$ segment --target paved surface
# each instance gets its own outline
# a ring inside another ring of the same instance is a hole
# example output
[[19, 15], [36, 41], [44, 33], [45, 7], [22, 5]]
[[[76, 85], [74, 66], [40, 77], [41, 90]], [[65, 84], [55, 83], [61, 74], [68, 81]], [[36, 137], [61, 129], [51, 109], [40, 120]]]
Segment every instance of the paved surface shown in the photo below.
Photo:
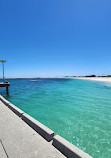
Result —
[[66, 157], [57, 150], [57, 149], [52, 146], [52, 142], [48, 142], [37, 133], [22, 120], [0, 101], [0, 158], [62, 158]]
[[2, 141], [0, 139], [0, 157], [3, 158], [7, 158], [8, 157], [3, 145]]

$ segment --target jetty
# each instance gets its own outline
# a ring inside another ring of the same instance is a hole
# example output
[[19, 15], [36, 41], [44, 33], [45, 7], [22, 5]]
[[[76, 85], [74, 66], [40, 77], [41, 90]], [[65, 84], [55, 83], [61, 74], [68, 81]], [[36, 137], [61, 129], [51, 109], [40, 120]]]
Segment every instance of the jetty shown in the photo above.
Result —
[[11, 84], [7, 81], [3, 82], [0, 82], [0, 87], [6, 87], [6, 91], [7, 95], [9, 95], [9, 91], [8, 88], [10, 85]]
[[63, 158], [67, 157], [72, 158], [92, 158], [88, 154], [84, 152], [58, 135], [54, 135], [54, 131], [53, 131], [39, 122], [11, 103], [4, 98], [5, 97], [0, 96], [0, 158]]
[[3, 74], [3, 82], [0, 82], [0, 87], [6, 87], [6, 91], [7, 95], [9, 95], [9, 91], [8, 88], [10, 85], [10, 83], [9, 82], [5, 80], [4, 73], [4, 63], [7, 61], [5, 60], [0, 60], [1, 63], [2, 61]]

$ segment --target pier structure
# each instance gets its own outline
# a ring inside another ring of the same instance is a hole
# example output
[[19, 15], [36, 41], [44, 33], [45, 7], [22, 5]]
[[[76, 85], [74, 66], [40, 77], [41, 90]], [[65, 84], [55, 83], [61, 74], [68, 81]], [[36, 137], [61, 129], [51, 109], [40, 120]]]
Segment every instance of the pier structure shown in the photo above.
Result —
[[7, 95], [9, 95], [9, 91], [8, 88], [10, 85], [11, 84], [7, 81], [5, 81], [4, 70], [4, 63], [7, 61], [5, 60], [0, 60], [1, 63], [2, 61], [3, 74], [3, 82], [0, 82], [0, 87], [6, 87], [6, 91]]
[[58, 135], [54, 135], [54, 131], [53, 131], [39, 122], [11, 103], [1, 96], [0, 97], [0, 157], [3, 158], [54, 158], [66, 158], [64, 157], [73, 158], [93, 158], [75, 146], [60, 136]]

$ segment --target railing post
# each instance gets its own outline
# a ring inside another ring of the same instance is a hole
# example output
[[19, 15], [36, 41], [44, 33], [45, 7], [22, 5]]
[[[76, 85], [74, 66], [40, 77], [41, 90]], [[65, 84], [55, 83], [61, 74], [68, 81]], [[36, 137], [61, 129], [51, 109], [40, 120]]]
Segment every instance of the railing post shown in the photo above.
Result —
[[2, 62], [3, 72], [3, 82], [5, 82], [4, 75], [4, 62]]

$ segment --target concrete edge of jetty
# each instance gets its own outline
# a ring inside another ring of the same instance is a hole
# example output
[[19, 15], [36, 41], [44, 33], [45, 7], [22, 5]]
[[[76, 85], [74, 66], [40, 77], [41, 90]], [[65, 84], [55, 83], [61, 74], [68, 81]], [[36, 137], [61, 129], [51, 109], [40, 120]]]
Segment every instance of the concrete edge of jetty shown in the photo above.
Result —
[[49, 142], [52, 141], [52, 145], [57, 149], [64, 155], [69, 158], [75, 157], [73, 158], [92, 158], [92, 157], [83, 151], [66, 140], [60, 136], [58, 135], [54, 136], [54, 131], [53, 131], [35, 119], [27, 114], [23, 111], [8, 101], [2, 96], [0, 94], [0, 100], [11, 110], [26, 123], [38, 133], [45, 139]]

